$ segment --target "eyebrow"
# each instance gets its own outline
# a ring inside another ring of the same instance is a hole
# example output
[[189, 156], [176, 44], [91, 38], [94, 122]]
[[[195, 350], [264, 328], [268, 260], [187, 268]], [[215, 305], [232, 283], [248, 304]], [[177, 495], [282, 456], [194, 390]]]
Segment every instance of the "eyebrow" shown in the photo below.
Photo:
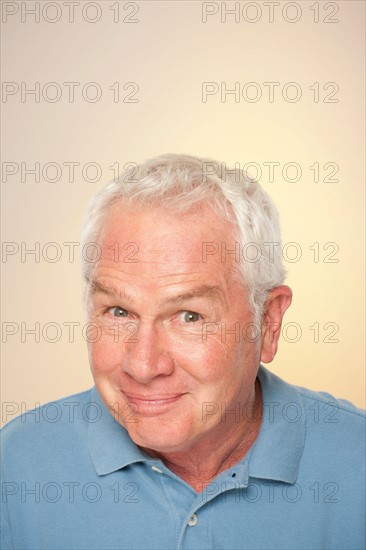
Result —
[[163, 303], [171, 303], [178, 304], [191, 299], [199, 297], [209, 297], [214, 299], [222, 301], [222, 288], [216, 285], [212, 285], [204, 284], [192, 289], [189, 291], [171, 297], [164, 300]]
[[[179, 304], [188, 300], [201, 297], [209, 297], [224, 303], [226, 302], [223, 298], [221, 286], [204, 284], [190, 290], [162, 300], [159, 304], [159, 306], [167, 304]], [[123, 299], [126, 298], [130, 300], [129, 296], [121, 289], [117, 288], [113, 285], [109, 286], [104, 285], [96, 280], [86, 278], [87, 283], [90, 284], [92, 294], [100, 293], [117, 296]]]
[[91, 294], [93, 295], [97, 293], [101, 293], [111, 295], [117, 296], [121, 298], [127, 297], [127, 296], [123, 290], [119, 289], [113, 285], [110, 286], [106, 286], [96, 280], [85, 277], [86, 281], [90, 286]]

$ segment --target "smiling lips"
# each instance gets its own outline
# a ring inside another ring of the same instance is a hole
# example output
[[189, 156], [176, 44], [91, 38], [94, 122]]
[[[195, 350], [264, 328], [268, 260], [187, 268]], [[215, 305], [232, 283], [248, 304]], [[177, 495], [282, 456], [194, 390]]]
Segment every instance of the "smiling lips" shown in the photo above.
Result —
[[145, 413], [156, 414], [163, 412], [172, 405], [176, 403], [184, 394], [153, 395], [145, 396], [141, 396], [122, 392], [127, 400], [127, 403], [132, 404], [137, 408], [135, 412], [143, 414]]

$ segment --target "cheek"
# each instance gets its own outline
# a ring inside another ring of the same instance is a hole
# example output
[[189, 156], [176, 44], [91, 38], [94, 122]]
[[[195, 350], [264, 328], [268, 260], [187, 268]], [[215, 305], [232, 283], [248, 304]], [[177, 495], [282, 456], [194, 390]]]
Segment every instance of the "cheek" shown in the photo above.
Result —
[[239, 387], [247, 385], [256, 371], [259, 364], [260, 350], [260, 343], [247, 341], [241, 338], [238, 342], [234, 334], [228, 334], [224, 337], [213, 335], [208, 338], [206, 342], [201, 342], [194, 350], [190, 351], [188, 356], [182, 357], [183, 363], [191, 376], [213, 393], [227, 392], [232, 393], [239, 391]]
[[176, 365], [181, 366], [186, 373], [193, 379], [200, 383], [208, 385], [221, 382], [222, 378], [227, 375], [229, 369], [231, 364], [236, 361], [235, 354], [235, 346], [232, 346], [228, 340], [224, 343], [218, 335], [213, 334], [208, 337], [193, 341], [187, 346], [178, 345], [175, 349], [174, 359]]
[[112, 371], [121, 364], [121, 346], [113, 342], [113, 338], [108, 335], [102, 335], [97, 341], [88, 343], [88, 352], [91, 369], [93, 373], [108, 373]]

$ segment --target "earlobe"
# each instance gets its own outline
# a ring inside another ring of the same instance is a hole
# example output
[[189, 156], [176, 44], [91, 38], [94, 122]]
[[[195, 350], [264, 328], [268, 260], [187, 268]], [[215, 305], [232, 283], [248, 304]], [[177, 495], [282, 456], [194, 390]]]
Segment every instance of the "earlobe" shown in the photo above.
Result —
[[273, 360], [277, 352], [279, 339], [281, 332], [282, 319], [292, 300], [292, 291], [288, 286], [283, 285], [273, 288], [269, 293], [265, 304], [262, 323], [262, 339], [261, 362], [268, 363]]

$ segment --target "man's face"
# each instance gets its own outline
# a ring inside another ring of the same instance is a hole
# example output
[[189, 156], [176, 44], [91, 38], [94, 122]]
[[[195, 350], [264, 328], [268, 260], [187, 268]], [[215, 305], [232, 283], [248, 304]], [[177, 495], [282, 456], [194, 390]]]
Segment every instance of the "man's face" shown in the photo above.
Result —
[[[246, 289], [234, 276], [235, 255], [216, 253], [206, 257], [202, 253], [205, 243], [225, 243], [227, 251], [236, 249], [232, 225], [222, 220], [206, 205], [188, 214], [170, 214], [158, 208], [125, 207], [121, 204], [113, 207], [106, 219], [99, 241], [102, 253], [92, 272], [88, 300], [89, 321], [101, 326], [101, 336], [88, 344], [92, 373], [101, 398], [137, 445], [161, 452], [187, 451], [199, 443], [220, 442], [220, 437], [238, 422], [237, 415], [224, 413], [240, 405], [245, 413], [245, 405], [254, 401], [254, 386], [260, 358], [260, 344], [250, 337], [251, 331], [246, 329], [253, 320], [247, 301]], [[235, 327], [240, 330], [240, 339], [235, 332]]]

